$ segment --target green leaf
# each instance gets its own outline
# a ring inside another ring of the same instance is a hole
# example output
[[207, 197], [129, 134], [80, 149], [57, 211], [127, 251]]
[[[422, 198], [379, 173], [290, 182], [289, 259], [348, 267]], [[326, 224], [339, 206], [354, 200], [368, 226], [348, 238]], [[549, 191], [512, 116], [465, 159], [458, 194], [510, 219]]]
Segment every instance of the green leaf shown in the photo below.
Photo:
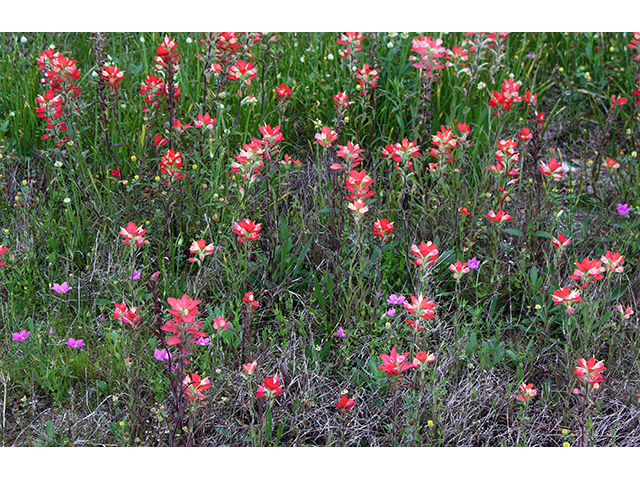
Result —
[[532, 235], [535, 237], [540, 237], [550, 239], [552, 239], [552, 237], [550, 233], [543, 231], [537, 231]]
[[510, 234], [514, 236], [523, 237], [524, 235], [520, 230], [516, 229], [508, 228], [504, 228], [503, 231], [505, 233]]

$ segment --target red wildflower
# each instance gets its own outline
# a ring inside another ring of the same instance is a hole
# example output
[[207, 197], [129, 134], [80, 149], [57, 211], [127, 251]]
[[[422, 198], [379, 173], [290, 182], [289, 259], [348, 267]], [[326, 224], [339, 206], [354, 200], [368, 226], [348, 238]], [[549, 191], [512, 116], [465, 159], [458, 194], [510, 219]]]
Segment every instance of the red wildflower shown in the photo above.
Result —
[[124, 72], [115, 66], [108, 66], [100, 73], [105, 82], [107, 86], [114, 88], [114, 94], [119, 89], [120, 83], [124, 77]]
[[184, 392], [188, 399], [192, 401], [197, 400], [201, 400], [205, 398], [205, 396], [202, 392], [208, 389], [213, 388], [208, 378], [201, 379], [199, 375], [195, 374], [190, 374], [192, 375], [187, 375], [183, 381], [183, 386]]
[[593, 386], [595, 390], [599, 390], [599, 385], [604, 379], [600, 372], [604, 371], [606, 368], [602, 361], [597, 361], [592, 357], [587, 361], [584, 359], [578, 359], [578, 367], [574, 368], [574, 373], [578, 376], [579, 380]]
[[619, 252], [613, 253], [607, 250], [606, 254], [601, 257], [600, 261], [607, 267], [610, 272], [622, 273], [624, 271], [624, 267], [621, 265], [625, 258]]
[[559, 163], [555, 158], [551, 158], [548, 164], [541, 162], [540, 172], [544, 175], [548, 175], [552, 176], [556, 180], [560, 180], [563, 175], [563, 168], [562, 163]]
[[282, 83], [279, 86], [274, 89], [274, 92], [279, 96], [281, 100], [285, 100], [289, 98], [290, 97], [292, 93], [292, 89], [288, 87], [287, 86], [286, 84]]
[[253, 62], [246, 62], [242, 60], [238, 59], [236, 65], [230, 66], [228, 77], [229, 79], [242, 81], [249, 85], [251, 84], [251, 79], [256, 78], [257, 76], [257, 69], [253, 67]]
[[564, 252], [564, 251], [571, 243], [572, 238], [567, 238], [563, 233], [559, 233], [558, 239], [554, 238], [552, 239], [552, 243], [555, 249], [559, 250], [560, 253]]
[[354, 406], [355, 405], [355, 401], [353, 398], [349, 399], [346, 395], [342, 395], [340, 402], [335, 402], [336, 405], [338, 409], [343, 410], [348, 410]]
[[394, 226], [394, 222], [390, 222], [386, 219], [380, 219], [373, 223], [373, 235], [382, 239], [383, 243], [387, 243], [391, 238], [391, 232]]
[[439, 254], [437, 245], [430, 241], [426, 243], [423, 240], [420, 245], [421, 246], [413, 245], [412, 244], [411, 251], [417, 258], [413, 263], [419, 266], [432, 266], [438, 258]]
[[497, 223], [502, 223], [507, 221], [513, 218], [513, 217], [499, 209], [495, 214], [493, 210], [492, 210], [488, 212], [487, 217], [490, 220]]
[[148, 231], [137, 226], [134, 222], [129, 222], [126, 227], [120, 229], [122, 230], [118, 234], [126, 239], [122, 242], [125, 245], [133, 244], [131, 242], [135, 243], [136, 246], [140, 247], [149, 242], [144, 238], [144, 234]]
[[269, 377], [266, 377], [263, 386], [259, 386], [257, 390], [256, 397], [259, 398], [265, 397], [272, 400], [276, 396], [282, 394], [282, 388], [279, 384], [279, 378], [277, 374], [273, 378]]
[[434, 354], [428, 354], [423, 351], [419, 351], [416, 355], [413, 360], [413, 365], [420, 369], [421, 369], [429, 363], [434, 362], [436, 358]]
[[561, 289], [556, 290], [552, 295], [552, 299], [554, 302], [554, 306], [563, 303], [567, 303], [567, 308], [566, 306], [567, 313], [574, 313], [575, 309], [569, 305], [572, 303], [583, 302], [580, 296], [580, 291], [576, 289], [570, 291], [568, 286], [567, 288], [566, 286]]
[[128, 308], [125, 302], [121, 304], [115, 303], [115, 311], [113, 317], [114, 320], [120, 319], [124, 324], [134, 328], [142, 322], [137, 314], [137, 308]]
[[320, 133], [315, 134], [316, 143], [327, 147], [331, 147], [332, 142], [336, 141], [338, 137], [337, 133], [329, 128], [330, 127], [323, 126]]
[[172, 307], [172, 309], [167, 309], [168, 312], [175, 317], [176, 321], [183, 321], [192, 324], [195, 322], [194, 316], [200, 313], [197, 306], [202, 301], [191, 299], [185, 294], [179, 299], [169, 297], [167, 301]]
[[194, 127], [197, 128], [204, 127], [212, 131], [217, 119], [215, 118], [212, 119], [208, 113], [207, 113], [203, 115], [202, 114], [198, 114], [198, 120], [194, 122]]
[[436, 306], [435, 302], [434, 302], [427, 297], [410, 295], [412, 303], [404, 302], [403, 307], [409, 312], [417, 315], [426, 320], [436, 317], [434, 310]]
[[533, 389], [533, 384], [527, 384], [523, 383], [520, 385], [521, 393], [516, 396], [516, 400], [527, 402], [533, 397], [537, 395], [537, 390]]
[[605, 267], [602, 267], [602, 262], [597, 260], [591, 260], [586, 258], [581, 262], [576, 262], [577, 269], [574, 272], [570, 277], [570, 279], [581, 281], [585, 276], [587, 281], [581, 287], [586, 289], [591, 282], [603, 279], [604, 277], [601, 273], [605, 271]]
[[454, 279], [458, 279], [463, 275], [470, 272], [470, 269], [468, 268], [466, 263], [463, 263], [459, 260], [457, 260], [455, 264], [453, 264], [449, 265], [448, 269], [452, 271], [454, 273], [453, 277]]
[[254, 309], [259, 307], [259, 302], [255, 301], [254, 295], [252, 291], [248, 291], [250, 292], [246, 292], [243, 298], [243, 302], [247, 305], [248, 308], [252, 308]]
[[616, 161], [608, 157], [607, 156], [601, 165], [602, 168], [606, 168], [610, 170], [616, 169], [620, 168], [620, 164]]
[[260, 238], [259, 233], [261, 229], [261, 224], [257, 224], [252, 221], [248, 219], [244, 219], [243, 221], [237, 222], [233, 225], [233, 230], [238, 236], [238, 242], [241, 244], [247, 240], [252, 241], [258, 240]]
[[385, 354], [379, 355], [384, 363], [377, 368], [386, 372], [387, 376], [398, 376], [409, 368], [413, 368], [417, 367], [412, 363], [404, 361], [409, 356], [409, 352], [402, 355], [397, 354], [395, 346], [393, 347], [389, 355]]
[[[184, 178], [184, 176], [181, 172], [181, 169], [184, 165], [181, 159], [181, 152], [175, 152], [172, 150], [168, 150], [163, 156], [159, 163], [161, 173], [168, 178], [170, 182]], [[167, 183], [167, 181], [163, 179], [163, 183]]]
[[346, 188], [352, 194], [346, 197], [347, 200], [352, 201], [356, 197], [363, 200], [372, 196], [376, 193], [368, 187], [375, 181], [370, 177], [368, 176], [365, 170], [360, 171], [352, 170], [346, 181]]
[[207, 255], [211, 255], [214, 251], [214, 247], [213, 243], [207, 245], [204, 239], [193, 242], [190, 248], [190, 254], [196, 254], [197, 258], [193, 257], [188, 259], [190, 263], [197, 261], [202, 261]]

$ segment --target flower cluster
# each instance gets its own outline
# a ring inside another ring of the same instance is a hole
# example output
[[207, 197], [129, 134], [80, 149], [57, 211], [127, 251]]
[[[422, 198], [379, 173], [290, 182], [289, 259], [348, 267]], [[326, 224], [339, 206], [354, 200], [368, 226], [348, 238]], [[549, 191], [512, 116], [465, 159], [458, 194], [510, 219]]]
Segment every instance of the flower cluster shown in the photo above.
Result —
[[[524, 101], [528, 104], [533, 98], [534, 102], [537, 100], [536, 94], [532, 96], [531, 92], [527, 90], [524, 95], [521, 96], [518, 91], [521, 86], [521, 82], [517, 82], [512, 78], [508, 78], [503, 81], [502, 86], [502, 92], [493, 91], [492, 98], [488, 103], [489, 106], [496, 108], [500, 107], [501, 111], [504, 111], [513, 109], [512, 104]], [[498, 110], [494, 110], [494, 114], [498, 114]]]
[[189, 258], [190, 263], [196, 262], [200, 265], [205, 258], [205, 257], [214, 253], [214, 247], [213, 243], [207, 245], [204, 239], [193, 242], [190, 248], [190, 253], [197, 256]]
[[[186, 346], [196, 343], [201, 338], [208, 337], [207, 333], [200, 331], [202, 327], [202, 321], [195, 321], [195, 315], [199, 314], [198, 305], [201, 301], [192, 299], [185, 294], [182, 298], [178, 299], [174, 298], [168, 298], [168, 302], [172, 308], [166, 310], [173, 316], [173, 320], [171, 320], [161, 327], [162, 331], [168, 332], [174, 334], [168, 338], [166, 343], [170, 346], [182, 344]], [[186, 349], [182, 348], [184, 353], [189, 353]]]
[[377, 70], [370, 68], [369, 64], [365, 63], [361, 68], [357, 68], [356, 73], [356, 80], [361, 89], [360, 95], [365, 95], [368, 86], [371, 86], [372, 89], [377, 87], [376, 81], [379, 74]]
[[567, 303], [566, 309], [567, 313], [574, 313], [575, 309], [571, 307], [571, 303], [575, 303], [583, 301], [581, 297], [580, 290], [576, 289], [570, 291], [568, 286], [567, 288], [566, 286], [562, 288], [555, 291], [552, 296], [552, 300], [554, 301], [554, 306], [563, 303]]
[[365, 37], [359, 32], [346, 32], [345, 34], [341, 34], [340, 38], [337, 41], [338, 44], [343, 45], [347, 45], [347, 49], [340, 52], [341, 57], [344, 58], [352, 53], [352, 45], [354, 51], [360, 53], [363, 48], [361, 44]]
[[413, 170], [412, 158], [416, 157], [420, 155], [419, 147], [417, 146], [417, 142], [409, 142], [408, 139], [404, 138], [401, 143], [391, 144], [386, 145], [382, 151], [382, 155], [386, 158], [390, 158], [396, 162], [395, 167], [401, 174], [405, 169], [409, 171]]
[[238, 59], [235, 64], [230, 67], [228, 75], [228, 78], [232, 80], [237, 80], [243, 82], [248, 86], [251, 84], [251, 79], [256, 78], [257, 76], [257, 68], [253, 68], [254, 62], [246, 62], [240, 59]]
[[389, 355], [385, 354], [380, 355], [383, 364], [377, 368], [385, 371], [388, 377], [396, 377], [408, 369], [417, 367], [413, 363], [405, 361], [409, 355], [409, 353], [402, 354], [398, 354], [395, 347], [393, 347]]
[[105, 66], [101, 73], [101, 77], [103, 80], [106, 86], [112, 89], [111, 97], [116, 94], [122, 81], [124, 77], [124, 72], [120, 70], [117, 66], [109, 65]]
[[438, 258], [439, 254], [437, 245], [430, 241], [426, 243], [423, 240], [419, 246], [414, 244], [411, 248], [411, 252], [418, 258], [412, 262], [421, 267], [429, 267], [433, 265]]
[[459, 146], [465, 143], [470, 132], [470, 127], [465, 123], [458, 123], [457, 129], [461, 133], [457, 134], [453, 133], [453, 128], [447, 128], [442, 124], [440, 130], [432, 138], [431, 144], [434, 146], [430, 149], [429, 155], [436, 159], [438, 163], [429, 163], [430, 170], [434, 171], [439, 168], [440, 169], [444, 168], [445, 164], [453, 161], [453, 151]]
[[233, 225], [233, 230], [238, 236], [238, 241], [241, 245], [246, 241], [255, 241], [260, 238], [259, 233], [261, 229], [261, 224], [257, 224], [252, 221], [248, 219], [244, 219], [243, 221], [237, 222]]
[[137, 313], [137, 307], [129, 308], [125, 302], [121, 303], [122, 304], [115, 303], [115, 309], [113, 317], [114, 320], [120, 319], [125, 325], [135, 328], [141, 323], [141, 319], [139, 317]]
[[277, 374], [273, 377], [266, 377], [264, 381], [264, 385], [259, 386], [257, 390], [256, 397], [261, 398], [265, 397], [269, 400], [275, 399], [274, 397], [282, 394], [282, 387], [279, 383], [279, 378]]
[[263, 157], [265, 150], [260, 140], [253, 138], [249, 144], [243, 144], [243, 150], [240, 151], [238, 155], [233, 157], [238, 161], [231, 163], [231, 173], [239, 172], [244, 180], [248, 180], [250, 184], [257, 179], [261, 169], [264, 165]]
[[140, 247], [149, 242], [144, 238], [144, 234], [148, 231], [147, 230], [137, 226], [134, 222], [129, 222], [126, 227], [121, 228], [119, 235], [125, 239], [123, 242], [124, 245], [134, 245]]
[[393, 230], [394, 224], [393, 222], [390, 222], [386, 219], [378, 219], [373, 225], [373, 235], [377, 237], [382, 239], [383, 243], [388, 243], [391, 239], [391, 231]]
[[365, 151], [358, 145], [348, 141], [346, 146], [337, 145], [336, 155], [344, 160], [342, 163], [333, 163], [330, 167], [331, 169], [338, 170], [350, 171], [358, 167], [362, 161], [362, 159], [359, 154]]
[[181, 170], [184, 165], [181, 156], [181, 152], [175, 152], [170, 149], [163, 156], [159, 162], [160, 170], [164, 178], [161, 183], [168, 184], [186, 177], [181, 172]]
[[332, 143], [333, 142], [337, 141], [338, 136], [336, 132], [330, 129], [329, 127], [323, 126], [320, 133], [316, 133], [314, 138], [319, 145], [327, 147], [331, 147]]
[[51, 132], [44, 134], [40, 139], [54, 138], [57, 146], [69, 141], [69, 135], [62, 137], [62, 132], [67, 130], [66, 122], [60, 120], [64, 110], [70, 99], [77, 97], [82, 91], [73, 83], [80, 79], [80, 73], [76, 65], [76, 60], [72, 60], [50, 48], [41, 53], [37, 61], [38, 69], [43, 72], [42, 82], [47, 84], [48, 90], [37, 98], [36, 116], [45, 120], [47, 130]]
[[187, 375], [186, 376], [183, 381], [182, 387], [185, 394], [190, 401], [201, 400], [205, 398], [204, 391], [208, 389], [213, 388], [208, 378], [201, 379], [199, 375], [194, 373], [195, 374]]
[[550, 176], [555, 180], [559, 181], [563, 175], [563, 168], [562, 163], [559, 163], [555, 158], [551, 158], [548, 163], [541, 162], [540, 172], [544, 175]]
[[414, 62], [412, 66], [423, 71], [428, 78], [433, 78], [436, 71], [444, 69], [446, 65], [441, 61], [447, 53], [447, 49], [442, 46], [444, 40], [440, 39], [435, 40], [430, 37], [425, 37], [424, 35], [419, 38], [413, 38], [411, 51], [416, 53], [420, 56], [410, 56], [409, 60]]
[[[588, 361], [582, 358], [578, 360], [578, 366], [574, 369], [574, 373], [577, 375], [579, 380], [584, 383], [592, 386], [594, 390], [599, 390], [599, 384], [603, 382], [604, 378], [600, 373], [606, 369], [602, 361], [597, 361], [592, 356]], [[580, 389], [574, 389], [573, 393], [580, 393]]]

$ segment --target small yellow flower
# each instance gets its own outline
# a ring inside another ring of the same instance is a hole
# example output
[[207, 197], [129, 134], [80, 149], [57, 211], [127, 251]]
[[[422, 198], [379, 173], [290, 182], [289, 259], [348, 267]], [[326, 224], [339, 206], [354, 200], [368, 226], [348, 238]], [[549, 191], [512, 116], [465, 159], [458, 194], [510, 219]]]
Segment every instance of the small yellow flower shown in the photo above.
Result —
[[536, 304], [535, 306], [535, 310], [536, 309], [538, 310], [542, 308], [542, 306], [538, 304]]
[[113, 282], [114, 285], [117, 285], [118, 283], [115, 279]]
[[153, 179], [156, 181], [160, 181], [160, 177], [158, 176], [157, 176]]
[[119, 424], [120, 427], [124, 427], [125, 424], [124, 421], [120, 421]]
[[139, 175], [135, 175], [134, 178], [134, 179], [138, 180], [139, 179]]
[[22, 183], [23, 186], [27, 186], [28, 182], [27, 180], [23, 180]]
[[632, 151], [631, 155], [634, 159], [635, 158], [637, 157], [637, 153], [636, 151]]
[[568, 429], [562, 429], [562, 433], [563, 435], [567, 435], [569, 433]]
[[132, 161], [136, 161], [137, 159], [138, 158], [134, 155], [133, 154], [130, 158]]
[[611, 53], [615, 52], [615, 47], [611, 46], [609, 50]]
[[150, 221], [146, 220], [145, 223], [147, 225], [151, 224], [150, 223]]
[[564, 442], [563, 445], [563, 447], [571, 447], [571, 446], [568, 442]]
[[193, 171], [194, 169], [195, 171], [198, 167], [198, 165], [194, 164], [192, 166]]
[[427, 425], [429, 428], [433, 428], [434, 424], [432, 420], [428, 420]]
[[203, 184], [202, 187], [203, 188], [205, 189], [209, 186], [207, 184]]
[[560, 72], [564, 72], [564, 68], [562, 67], [560, 67], [559, 70]]
[[342, 391], [342, 395], [347, 395], [348, 393], [348, 389], [347, 391], [346, 389]]
[[588, 160], [588, 165], [592, 165], [593, 164], [593, 160]]

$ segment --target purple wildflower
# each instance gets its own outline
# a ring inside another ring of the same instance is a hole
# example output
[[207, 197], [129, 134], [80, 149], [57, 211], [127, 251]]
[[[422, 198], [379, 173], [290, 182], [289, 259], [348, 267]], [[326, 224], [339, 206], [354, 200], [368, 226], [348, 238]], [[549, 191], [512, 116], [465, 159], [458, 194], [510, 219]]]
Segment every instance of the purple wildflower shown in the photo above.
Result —
[[64, 343], [72, 348], [79, 348], [86, 345], [85, 344], [83, 341], [84, 340], [75, 340], [74, 338], [70, 337], [67, 342]]
[[618, 204], [617, 207], [617, 213], [621, 216], [626, 216], [631, 210], [631, 209], [628, 204]]
[[73, 287], [71, 287], [66, 283], [68, 282], [64, 282], [61, 284], [54, 283], [52, 287], [52, 288], [56, 293], [63, 294], [69, 291]]
[[391, 308], [386, 312], [386, 316], [391, 317], [395, 316], [396, 310], [395, 308]]
[[467, 261], [467, 267], [472, 270], [478, 269], [480, 265], [479, 261], [474, 257]]
[[25, 330], [21, 330], [23, 331], [12, 333], [12, 337], [13, 341], [16, 341], [21, 342], [25, 340], [29, 337], [30, 334], [31, 333]]
[[156, 360], [161, 361], [168, 361], [170, 357], [170, 355], [167, 351], [166, 349], [155, 349], [154, 352], [154, 356]]
[[131, 277], [129, 277], [130, 280], [135, 281], [140, 280], [141, 276], [141, 272], [138, 271], [134, 269], [133, 274]]
[[339, 327], [337, 332], [337, 336], [340, 338], [342, 338], [346, 337], [346, 335], [342, 327]]
[[395, 294], [391, 294], [387, 300], [387, 303], [391, 305], [403, 305], [406, 300], [407, 299], [403, 296], [398, 296]]

